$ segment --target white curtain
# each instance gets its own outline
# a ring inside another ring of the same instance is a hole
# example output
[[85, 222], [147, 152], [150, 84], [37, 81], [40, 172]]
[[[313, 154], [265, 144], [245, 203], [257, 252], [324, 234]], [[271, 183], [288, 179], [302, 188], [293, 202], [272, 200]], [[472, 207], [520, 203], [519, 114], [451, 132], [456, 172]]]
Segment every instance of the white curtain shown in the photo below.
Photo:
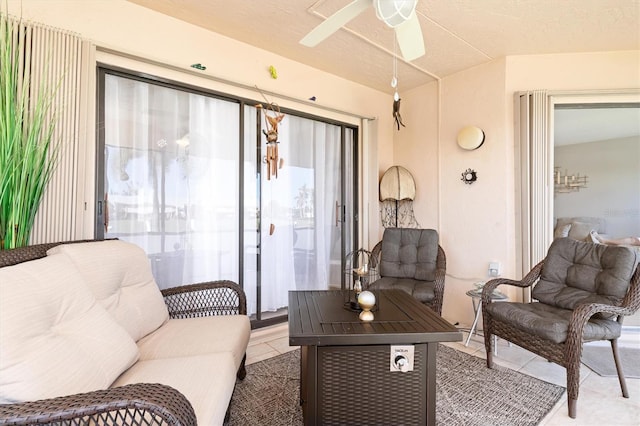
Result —
[[[340, 153], [341, 142], [340, 127], [300, 117], [286, 116], [279, 128], [279, 154], [285, 165], [279, 172], [279, 176], [270, 180], [262, 179], [261, 286], [261, 303], [263, 311], [273, 311], [288, 306], [288, 290], [305, 289], [328, 289], [331, 264], [340, 261], [340, 228], [336, 228], [336, 201], [340, 201], [341, 170]], [[338, 259], [331, 259], [337, 245]], [[275, 231], [270, 235], [271, 223]]]
[[[265, 153], [266, 140], [256, 129], [258, 111], [245, 105], [244, 178], [243, 189], [239, 188], [240, 159], [238, 146], [240, 111], [238, 104], [106, 73], [105, 78], [105, 194], [109, 207], [109, 220], [105, 237], [116, 237], [139, 244], [149, 255], [156, 280], [161, 288], [182, 284], [218, 279], [229, 279], [244, 284], [249, 313], [276, 311], [288, 306], [288, 289], [323, 289], [340, 285], [342, 242], [342, 200], [341, 127], [287, 114], [279, 127], [279, 155], [284, 165], [276, 177], [266, 180], [265, 165], [257, 157], [256, 144], [258, 139]], [[243, 203], [242, 219], [244, 223], [242, 280], [240, 280], [240, 193]]]
[[239, 136], [239, 109], [238, 104], [107, 74], [105, 78], [105, 195], [109, 208], [109, 220], [105, 235], [133, 242], [144, 248], [151, 260], [156, 280], [161, 288], [182, 284], [215, 279], [238, 280], [238, 175], [239, 165], [237, 143]]

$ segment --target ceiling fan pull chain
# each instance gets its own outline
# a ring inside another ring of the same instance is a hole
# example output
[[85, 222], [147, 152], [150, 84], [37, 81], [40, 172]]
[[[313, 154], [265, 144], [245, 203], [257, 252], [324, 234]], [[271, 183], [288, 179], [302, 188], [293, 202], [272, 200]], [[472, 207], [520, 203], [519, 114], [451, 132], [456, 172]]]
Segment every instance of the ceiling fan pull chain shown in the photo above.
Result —
[[398, 101], [399, 100], [399, 96], [397, 86], [398, 88], [397, 67], [397, 37], [394, 31], [394, 39], [393, 46], [394, 44], [393, 66], [393, 76], [391, 82], [391, 87], [395, 89], [394, 97], [394, 101]]

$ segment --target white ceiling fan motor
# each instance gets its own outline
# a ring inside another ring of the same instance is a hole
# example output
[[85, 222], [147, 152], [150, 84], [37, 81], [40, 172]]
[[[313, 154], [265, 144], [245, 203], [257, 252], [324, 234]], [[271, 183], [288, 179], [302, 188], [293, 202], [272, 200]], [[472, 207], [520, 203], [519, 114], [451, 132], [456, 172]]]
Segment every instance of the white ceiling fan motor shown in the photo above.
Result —
[[375, 9], [377, 17], [390, 27], [394, 28], [408, 20], [414, 12], [417, 4], [417, 0], [375, 0]]

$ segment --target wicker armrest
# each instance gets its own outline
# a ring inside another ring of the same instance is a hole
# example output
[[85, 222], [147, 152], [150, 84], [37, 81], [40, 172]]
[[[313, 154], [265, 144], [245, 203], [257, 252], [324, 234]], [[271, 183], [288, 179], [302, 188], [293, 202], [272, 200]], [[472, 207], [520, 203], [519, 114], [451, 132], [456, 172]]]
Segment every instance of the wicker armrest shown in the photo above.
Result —
[[609, 314], [613, 314], [615, 317], [622, 316], [632, 315], [635, 311], [626, 307], [595, 303], [581, 304], [573, 310], [571, 319], [569, 325], [569, 334], [577, 334], [581, 340], [584, 329], [584, 325], [588, 322], [590, 318], [599, 313]]
[[371, 251], [371, 263], [370, 267], [373, 268], [378, 268], [380, 261], [380, 257], [382, 245], [382, 241], [379, 241], [373, 248]]
[[98, 391], [30, 402], [0, 405], [0, 424], [15, 425], [48, 425], [52, 424], [69, 425], [84, 424], [107, 425], [163, 425], [186, 426], [197, 424], [195, 412], [186, 397], [174, 388], [159, 384], [139, 383]]
[[483, 303], [491, 303], [491, 295], [496, 288], [500, 285], [509, 285], [524, 288], [531, 286], [537, 282], [541, 274], [544, 261], [540, 261], [522, 280], [515, 280], [503, 278], [498, 278], [490, 280], [483, 286], [482, 297]]
[[214, 281], [169, 288], [161, 291], [163, 296], [171, 318], [183, 318], [198, 317], [218, 315], [236, 315], [234, 314], [246, 315], [247, 311], [246, 304], [246, 296], [242, 288], [237, 284], [231, 281], [225, 280]]

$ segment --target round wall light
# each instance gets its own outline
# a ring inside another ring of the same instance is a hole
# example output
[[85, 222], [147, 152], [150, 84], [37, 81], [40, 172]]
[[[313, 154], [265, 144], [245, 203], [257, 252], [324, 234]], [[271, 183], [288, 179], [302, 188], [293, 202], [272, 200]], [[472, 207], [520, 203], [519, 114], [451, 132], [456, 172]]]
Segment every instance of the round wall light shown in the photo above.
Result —
[[466, 150], [474, 150], [480, 147], [484, 143], [485, 137], [483, 130], [475, 126], [467, 126], [459, 131], [457, 138], [457, 142], [460, 147]]

